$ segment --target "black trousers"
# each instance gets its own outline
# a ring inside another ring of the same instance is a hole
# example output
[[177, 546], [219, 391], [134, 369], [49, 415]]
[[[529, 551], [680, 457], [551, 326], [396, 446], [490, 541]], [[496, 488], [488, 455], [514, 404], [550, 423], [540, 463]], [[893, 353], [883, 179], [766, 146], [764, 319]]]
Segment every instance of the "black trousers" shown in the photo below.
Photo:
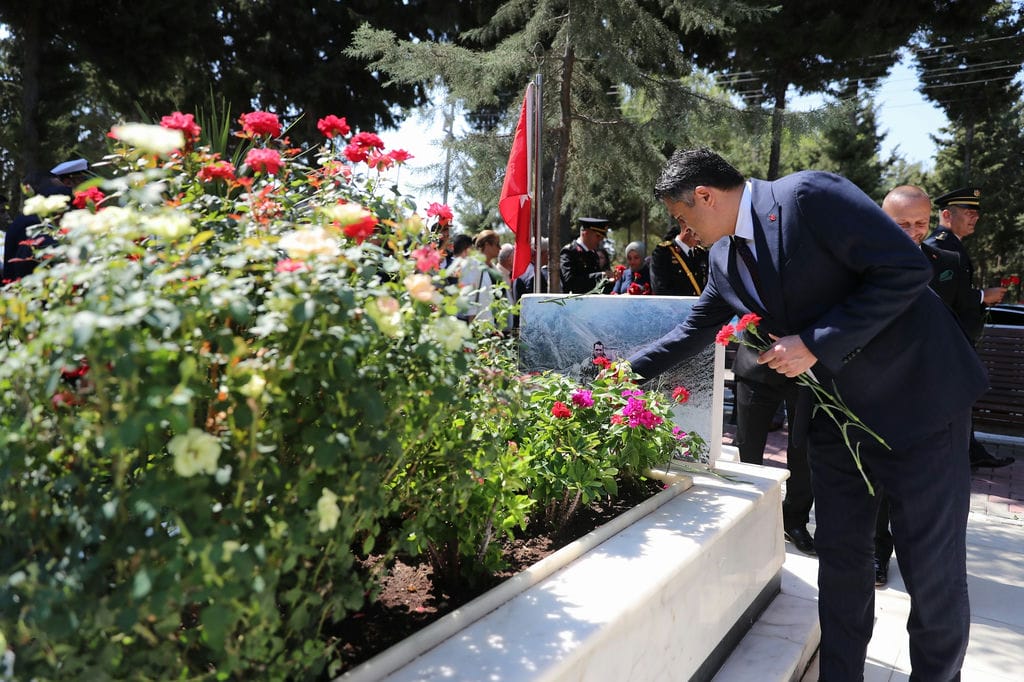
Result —
[[784, 401], [786, 405], [788, 428], [787, 465], [791, 477], [786, 481], [786, 494], [783, 504], [783, 526], [787, 529], [807, 524], [814, 498], [812, 493], [808, 460], [806, 430], [809, 417], [810, 403], [801, 396], [801, 389], [791, 380], [778, 385], [772, 385], [736, 376], [735, 393], [736, 417], [736, 442], [742, 462], [762, 465], [766, 442], [773, 418], [780, 404]]
[[[868, 439], [860, 442], [860, 456], [863, 467], [880, 492], [884, 490], [890, 509], [890, 522], [897, 558], [912, 603], [908, 623], [912, 681], [945, 682], [958, 679], [969, 637], [969, 604], [966, 579], [966, 529], [970, 497], [970, 473], [967, 453], [971, 416], [965, 411], [913, 445], [893, 452]], [[872, 561], [878, 499], [868, 493], [867, 487], [835, 425], [822, 413], [813, 418], [810, 431], [812, 479], [816, 503], [816, 548], [819, 560], [820, 680], [835, 682], [862, 681], [867, 647], [872, 633], [874, 614], [874, 581]]]

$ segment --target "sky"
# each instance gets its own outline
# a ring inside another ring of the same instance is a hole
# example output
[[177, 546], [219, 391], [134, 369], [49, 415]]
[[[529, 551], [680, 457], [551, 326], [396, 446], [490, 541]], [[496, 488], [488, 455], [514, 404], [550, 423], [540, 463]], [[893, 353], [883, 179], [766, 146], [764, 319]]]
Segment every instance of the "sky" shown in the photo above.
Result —
[[[881, 144], [884, 157], [895, 149], [909, 162], [920, 162], [926, 170], [933, 168], [937, 148], [929, 136], [936, 133], [949, 122], [940, 109], [923, 98], [917, 90], [917, 77], [912, 65], [900, 61], [881, 84], [875, 98], [878, 109], [878, 129], [887, 135]], [[414, 157], [403, 170], [402, 190], [414, 196], [421, 209], [431, 202], [441, 200], [440, 196], [419, 190], [413, 185], [422, 184], [428, 177], [423, 170], [430, 164], [438, 162], [442, 157], [443, 122], [440, 115], [427, 120], [415, 115], [405, 121], [399, 129], [385, 130], [380, 133], [388, 149], [397, 148], [410, 152]], [[820, 96], [793, 97], [788, 105], [795, 111], [809, 110], [822, 106], [823, 101]]]

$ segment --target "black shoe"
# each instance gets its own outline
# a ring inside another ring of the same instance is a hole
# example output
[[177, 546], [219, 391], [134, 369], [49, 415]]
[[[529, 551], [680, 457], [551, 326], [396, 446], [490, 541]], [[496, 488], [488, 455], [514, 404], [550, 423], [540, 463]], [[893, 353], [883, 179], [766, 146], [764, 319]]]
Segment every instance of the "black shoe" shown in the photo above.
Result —
[[1014, 463], [1016, 459], [1012, 456], [1002, 457], [996, 457], [991, 455], [986, 452], [985, 455], [976, 459], [972, 459], [970, 464], [972, 470], [980, 467], [995, 468], [1005, 467]]
[[816, 552], [813, 539], [805, 526], [795, 526], [784, 531], [785, 538], [793, 544], [797, 549], [803, 553], [811, 556], [815, 556]]
[[888, 578], [889, 560], [881, 561], [876, 557], [874, 560], [875, 582], [875, 587], [881, 587], [887, 584]]

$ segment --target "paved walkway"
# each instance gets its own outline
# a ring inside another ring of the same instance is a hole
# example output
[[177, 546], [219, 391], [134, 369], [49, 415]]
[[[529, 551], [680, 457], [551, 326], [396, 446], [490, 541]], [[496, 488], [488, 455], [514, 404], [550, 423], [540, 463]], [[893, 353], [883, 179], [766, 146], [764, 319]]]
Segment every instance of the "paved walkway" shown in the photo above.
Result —
[[[999, 469], [979, 469], [972, 477], [971, 512], [968, 524], [968, 583], [971, 602], [971, 636], [962, 676], [964, 682], [1014, 682], [1024, 679], [1024, 439], [979, 434], [979, 438], [995, 456], [1016, 456], [1015, 464]], [[910, 667], [906, 622], [911, 604], [895, 558], [891, 562], [889, 584], [876, 592], [874, 636], [869, 645], [864, 679], [868, 682], [909, 680]], [[787, 544], [786, 570], [812, 590], [816, 599], [816, 561], [801, 554]], [[765, 465], [785, 467], [786, 433], [784, 429], [769, 434]], [[813, 682], [818, 678], [817, 660], [813, 657], [803, 677], [795, 676], [794, 680]], [[727, 423], [724, 444], [731, 444], [731, 428]]]

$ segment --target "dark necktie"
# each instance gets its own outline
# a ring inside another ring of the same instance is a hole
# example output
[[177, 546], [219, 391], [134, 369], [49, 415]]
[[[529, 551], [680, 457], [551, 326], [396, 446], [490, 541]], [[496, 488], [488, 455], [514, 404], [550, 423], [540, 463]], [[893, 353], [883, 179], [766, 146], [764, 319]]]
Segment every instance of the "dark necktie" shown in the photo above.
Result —
[[741, 237], [733, 236], [733, 242], [738, 256], [742, 259], [746, 266], [755, 290], [756, 294], [763, 304], [765, 300], [759, 278], [757, 262], [745, 239]]

